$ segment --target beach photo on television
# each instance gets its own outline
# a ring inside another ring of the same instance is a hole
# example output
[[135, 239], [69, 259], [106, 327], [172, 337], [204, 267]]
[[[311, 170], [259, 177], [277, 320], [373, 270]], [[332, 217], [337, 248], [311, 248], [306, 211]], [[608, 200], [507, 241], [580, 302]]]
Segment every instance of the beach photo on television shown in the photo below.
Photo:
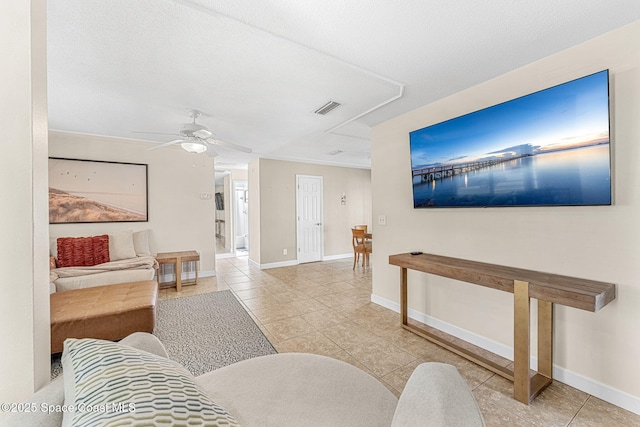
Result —
[[608, 76], [607, 70], [569, 82], [415, 131], [410, 134], [410, 143], [414, 207], [464, 207], [562, 205], [611, 205]]

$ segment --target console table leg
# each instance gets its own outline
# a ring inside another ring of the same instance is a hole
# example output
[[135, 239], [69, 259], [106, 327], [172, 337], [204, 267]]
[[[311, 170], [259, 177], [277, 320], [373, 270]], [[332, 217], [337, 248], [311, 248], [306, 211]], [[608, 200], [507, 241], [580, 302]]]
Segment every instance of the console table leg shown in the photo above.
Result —
[[552, 372], [553, 335], [553, 303], [546, 301], [538, 300], [538, 373], [550, 379], [553, 377]]
[[407, 268], [401, 268], [400, 271], [401, 275], [400, 286], [400, 302], [401, 320], [403, 325], [408, 325], [408, 310], [407, 306], [408, 302], [407, 287]]
[[514, 398], [523, 403], [528, 404], [530, 399], [529, 359], [530, 357], [530, 312], [529, 283], [523, 281], [515, 280], [514, 283]]

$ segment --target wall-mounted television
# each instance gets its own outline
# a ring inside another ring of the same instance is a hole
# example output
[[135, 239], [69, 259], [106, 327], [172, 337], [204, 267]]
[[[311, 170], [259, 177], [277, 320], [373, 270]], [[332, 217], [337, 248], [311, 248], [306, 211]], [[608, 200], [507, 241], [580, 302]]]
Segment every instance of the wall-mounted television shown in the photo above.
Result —
[[414, 208], [421, 208], [535, 206], [559, 206], [612, 205], [611, 184], [609, 98], [608, 69], [578, 79], [414, 131], [410, 133], [410, 146]]

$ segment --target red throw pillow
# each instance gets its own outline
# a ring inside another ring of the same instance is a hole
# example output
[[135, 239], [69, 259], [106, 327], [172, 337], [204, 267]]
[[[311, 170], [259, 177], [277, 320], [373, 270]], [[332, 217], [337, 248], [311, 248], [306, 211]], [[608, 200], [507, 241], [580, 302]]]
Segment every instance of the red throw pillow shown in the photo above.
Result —
[[87, 266], [92, 266], [110, 261], [109, 254], [109, 240], [108, 235], [102, 235], [98, 236], [71, 238], [72, 237], [57, 238], [58, 263], [58, 267]]

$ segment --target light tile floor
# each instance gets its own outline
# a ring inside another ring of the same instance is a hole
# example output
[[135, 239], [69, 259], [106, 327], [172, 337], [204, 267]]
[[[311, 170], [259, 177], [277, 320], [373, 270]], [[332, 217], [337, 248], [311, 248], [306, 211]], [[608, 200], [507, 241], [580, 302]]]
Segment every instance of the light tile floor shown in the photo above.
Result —
[[350, 363], [374, 376], [399, 397], [413, 369], [419, 364], [428, 361], [444, 362], [456, 366], [471, 388], [481, 408], [487, 426], [565, 426], [579, 427], [594, 426], [619, 427], [640, 426], [640, 416], [634, 414], [557, 381], [550, 385], [529, 407], [512, 399], [512, 383], [479, 366], [400, 328], [399, 314], [370, 302], [372, 269], [359, 266], [353, 271], [351, 259], [306, 264], [267, 270], [261, 270], [249, 264], [247, 257], [217, 259], [217, 277], [201, 278], [198, 285], [185, 286], [179, 294], [173, 288], [160, 290], [160, 298], [166, 299], [230, 289], [243, 304], [278, 352], [306, 352], [329, 356]]

